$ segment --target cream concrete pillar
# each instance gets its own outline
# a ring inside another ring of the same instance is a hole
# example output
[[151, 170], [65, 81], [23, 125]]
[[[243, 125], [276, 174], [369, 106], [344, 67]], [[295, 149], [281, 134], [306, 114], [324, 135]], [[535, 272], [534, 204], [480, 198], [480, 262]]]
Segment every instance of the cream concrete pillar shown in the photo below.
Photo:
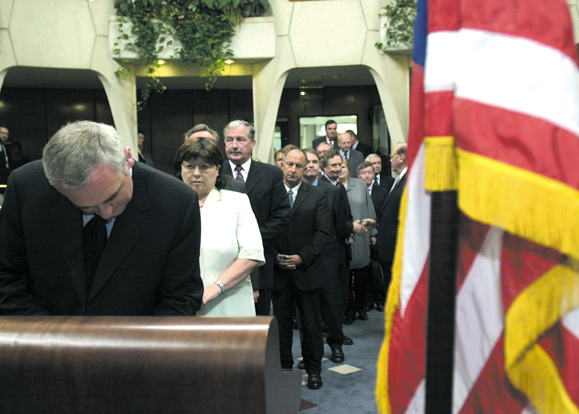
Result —
[[277, 57], [268, 62], [254, 65], [253, 88], [254, 112], [254, 122], [256, 130], [256, 147], [254, 150], [254, 155], [263, 162], [270, 163], [273, 161], [273, 137], [277, 115], [283, 89], [289, 70], [295, 67], [291, 45], [287, 36], [277, 38]]
[[115, 14], [114, 0], [102, 0], [90, 2], [75, 0], [0, 0], [0, 88], [10, 67], [21, 66], [47, 68], [92, 70], [96, 73], [103, 84], [117, 129], [135, 154], [137, 147], [136, 88], [134, 75], [121, 80], [116, 79], [114, 72], [119, 66], [115, 60], [111, 58], [108, 41], [108, 26], [110, 16]]

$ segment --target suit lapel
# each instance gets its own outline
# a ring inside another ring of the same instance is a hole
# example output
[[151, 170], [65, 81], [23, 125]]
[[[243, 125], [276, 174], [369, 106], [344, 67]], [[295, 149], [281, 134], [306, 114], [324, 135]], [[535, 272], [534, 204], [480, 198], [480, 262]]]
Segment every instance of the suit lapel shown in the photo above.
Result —
[[249, 194], [261, 178], [261, 169], [258, 162], [252, 160], [251, 163], [246, 182], [247, 193]]
[[400, 189], [404, 184], [406, 180], [406, 174], [405, 174], [392, 189], [388, 194], [385, 199], [383, 205], [385, 207], [393, 196], [398, 193]]
[[84, 261], [83, 230], [82, 212], [65, 198], [59, 194], [61, 201], [51, 212], [51, 216], [54, 226], [58, 231], [54, 235], [55, 243], [60, 246], [72, 279], [72, 282], [83, 304], [86, 305], [86, 273]]
[[293, 205], [290, 213], [290, 217], [298, 210], [300, 206], [304, 201], [307, 198], [309, 191], [308, 185], [304, 182], [302, 180], [302, 183], [300, 187], [296, 198]]
[[223, 163], [222, 167], [223, 173], [224, 173], [230, 176], [233, 176], [229, 160], [225, 160]]
[[93, 283], [89, 296], [89, 300], [93, 298], [104, 285], [126, 258], [140, 239], [150, 223], [141, 215], [150, 208], [149, 195], [145, 177], [146, 172], [140, 169], [137, 163], [133, 168], [133, 195], [122, 214], [117, 217], [109, 238]]

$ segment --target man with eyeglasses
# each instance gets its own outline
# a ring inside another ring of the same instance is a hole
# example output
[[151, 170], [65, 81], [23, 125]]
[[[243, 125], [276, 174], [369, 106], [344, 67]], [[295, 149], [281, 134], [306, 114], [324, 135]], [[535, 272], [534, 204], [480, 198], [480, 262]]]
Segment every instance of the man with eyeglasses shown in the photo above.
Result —
[[373, 184], [374, 186], [378, 186], [384, 189], [389, 192], [395, 180], [394, 178], [390, 176], [387, 172], [382, 170], [382, 159], [378, 154], [372, 153], [365, 158], [365, 161], [370, 162], [374, 168], [375, 176]]
[[384, 283], [388, 285], [391, 278], [391, 270], [394, 257], [399, 222], [398, 218], [399, 214], [400, 203], [406, 181], [407, 163], [407, 158], [406, 154], [407, 148], [407, 143], [398, 143], [393, 148], [390, 157], [392, 168], [398, 175], [383, 204], [378, 216], [379, 228], [377, 244], [380, 260], [384, 274]]

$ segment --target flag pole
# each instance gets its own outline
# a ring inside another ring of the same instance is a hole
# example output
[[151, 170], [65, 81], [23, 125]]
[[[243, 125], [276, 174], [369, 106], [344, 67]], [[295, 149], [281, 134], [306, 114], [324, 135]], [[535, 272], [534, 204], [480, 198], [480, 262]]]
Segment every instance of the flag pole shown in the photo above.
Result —
[[431, 205], [431, 218], [429, 274], [426, 353], [425, 414], [450, 414], [452, 410], [455, 311], [458, 237], [460, 215], [457, 204], [457, 191], [452, 191], [432, 192]]

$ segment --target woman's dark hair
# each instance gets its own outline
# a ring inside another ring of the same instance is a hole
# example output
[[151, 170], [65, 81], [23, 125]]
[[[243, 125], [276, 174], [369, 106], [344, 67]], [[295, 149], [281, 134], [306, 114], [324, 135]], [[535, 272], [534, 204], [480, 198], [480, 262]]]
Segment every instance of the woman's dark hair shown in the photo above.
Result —
[[223, 158], [222, 153], [214, 140], [206, 137], [193, 137], [184, 142], [177, 152], [174, 166], [175, 170], [175, 176], [182, 180], [181, 171], [182, 162], [194, 159], [200, 159], [211, 165], [219, 166], [218, 177], [217, 176], [215, 187], [219, 190], [224, 189], [228, 183], [232, 178], [224, 174], [222, 170]]

